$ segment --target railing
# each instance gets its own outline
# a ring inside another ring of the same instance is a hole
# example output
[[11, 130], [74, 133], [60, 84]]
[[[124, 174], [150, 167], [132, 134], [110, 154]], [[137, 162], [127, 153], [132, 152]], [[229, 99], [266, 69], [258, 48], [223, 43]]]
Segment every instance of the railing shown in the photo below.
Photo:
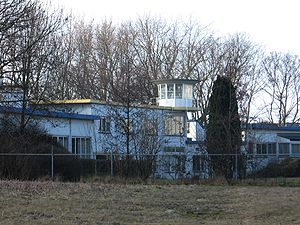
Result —
[[[154, 178], [176, 179], [185, 178], [209, 179], [217, 175], [217, 171], [227, 170], [235, 180], [246, 175], [252, 174], [264, 168], [270, 163], [278, 163], [283, 160], [286, 156], [274, 155], [248, 155], [248, 156], [237, 154], [195, 154], [173, 153], [169, 152], [162, 154], [132, 154], [110, 153], [86, 154], [79, 155], [50, 153], [44, 154], [20, 153], [0, 153], [0, 178], [11, 179], [36, 179], [47, 176], [53, 180], [57, 178], [64, 180], [76, 181], [85, 176], [109, 176], [132, 177], [138, 177], [143, 179]], [[300, 155], [295, 156], [300, 158]]]

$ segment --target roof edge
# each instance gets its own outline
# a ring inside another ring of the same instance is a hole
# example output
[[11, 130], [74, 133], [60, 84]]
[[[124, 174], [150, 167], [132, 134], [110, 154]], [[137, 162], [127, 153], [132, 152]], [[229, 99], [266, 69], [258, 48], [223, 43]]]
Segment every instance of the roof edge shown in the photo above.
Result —
[[178, 84], [176, 83], [191, 84], [195, 84], [199, 82], [198, 80], [188, 79], [179, 79], [173, 78], [175, 79], [162, 79], [152, 80], [152, 83], [157, 84], [168, 84], [173, 83]]

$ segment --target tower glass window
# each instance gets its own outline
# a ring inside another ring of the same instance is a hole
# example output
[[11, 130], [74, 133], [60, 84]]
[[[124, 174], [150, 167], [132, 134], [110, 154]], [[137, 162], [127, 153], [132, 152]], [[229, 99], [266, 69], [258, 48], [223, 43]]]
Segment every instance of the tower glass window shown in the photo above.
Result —
[[160, 97], [162, 99], [166, 99], [166, 84], [161, 84]]
[[184, 87], [183, 98], [192, 99], [193, 97], [193, 86], [188, 84], [185, 84]]
[[175, 84], [175, 95], [177, 99], [181, 99], [182, 98], [182, 94], [183, 86], [182, 84]]
[[168, 84], [167, 87], [167, 98], [170, 99], [174, 99], [174, 84]]

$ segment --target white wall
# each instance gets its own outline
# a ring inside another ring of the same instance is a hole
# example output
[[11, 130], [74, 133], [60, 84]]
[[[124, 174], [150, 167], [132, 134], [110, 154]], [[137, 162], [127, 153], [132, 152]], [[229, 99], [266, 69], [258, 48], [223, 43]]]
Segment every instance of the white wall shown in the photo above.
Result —
[[55, 118], [39, 118], [39, 123], [41, 127], [45, 128], [49, 135], [54, 136], [67, 136], [69, 141], [68, 144], [68, 149], [71, 153], [72, 149], [72, 137], [89, 137], [91, 138], [92, 148], [92, 152], [96, 152], [97, 151], [97, 147], [95, 144], [96, 138], [96, 134], [95, 125], [96, 121], [88, 120], [69, 119]]

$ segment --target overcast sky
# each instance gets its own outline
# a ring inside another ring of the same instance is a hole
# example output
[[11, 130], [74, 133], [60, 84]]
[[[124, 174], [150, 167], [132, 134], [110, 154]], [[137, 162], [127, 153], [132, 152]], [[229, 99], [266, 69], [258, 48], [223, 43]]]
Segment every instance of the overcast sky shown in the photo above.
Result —
[[50, 0], [56, 5], [63, 6], [67, 12], [71, 11], [76, 15], [89, 19], [94, 18], [96, 22], [107, 18], [116, 22], [131, 19], [148, 14], [170, 20], [178, 19], [183, 20], [188, 20], [191, 18], [198, 21], [201, 25], [207, 25], [219, 35], [232, 34], [236, 32], [244, 32], [248, 34], [253, 41], [263, 45], [270, 50], [282, 51], [286, 52], [288, 51], [300, 55], [300, 31], [299, 27], [300, 19], [300, 0]]

